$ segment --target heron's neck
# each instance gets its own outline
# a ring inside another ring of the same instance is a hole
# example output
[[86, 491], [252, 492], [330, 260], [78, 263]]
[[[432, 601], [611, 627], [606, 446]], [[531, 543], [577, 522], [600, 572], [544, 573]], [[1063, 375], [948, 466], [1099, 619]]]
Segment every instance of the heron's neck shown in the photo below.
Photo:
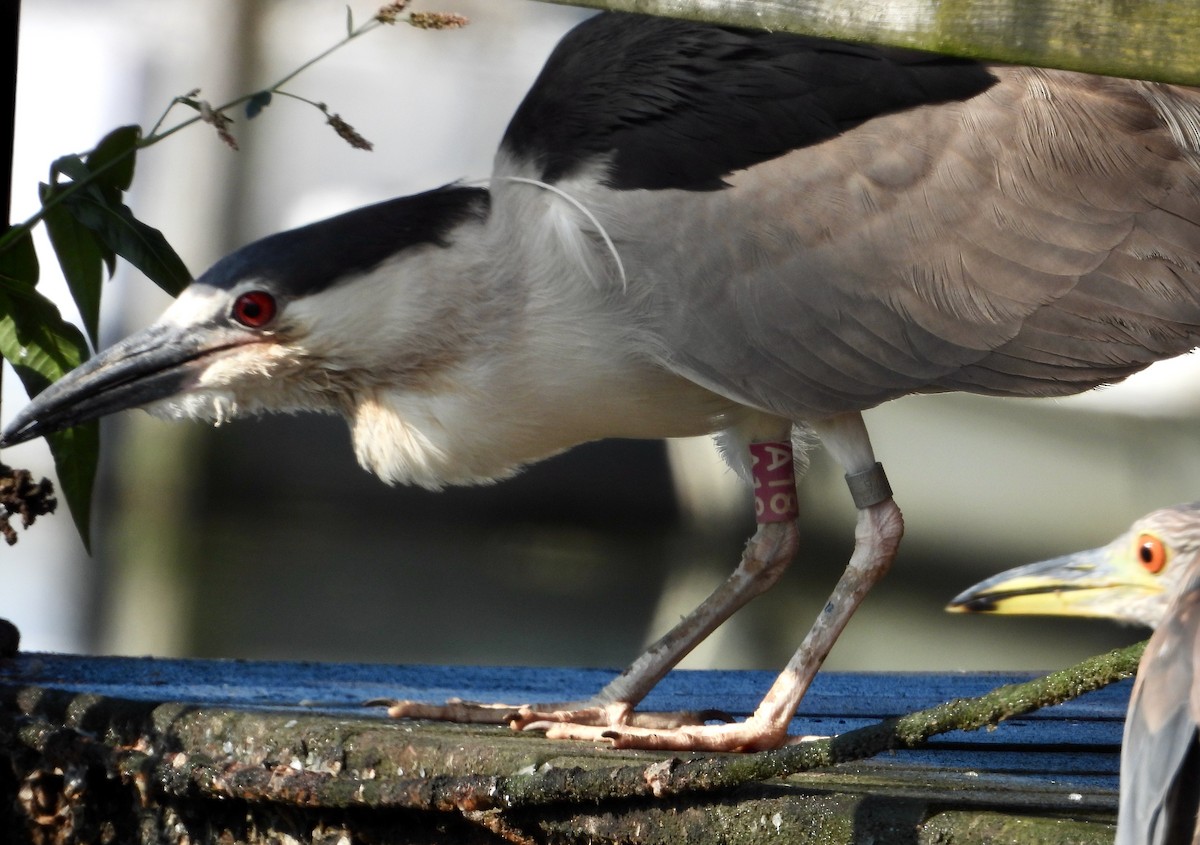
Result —
[[494, 226], [469, 244], [457, 244], [451, 286], [469, 278], [472, 288], [457, 294], [470, 305], [460, 309], [453, 329], [461, 356], [438, 377], [419, 389], [375, 389], [361, 394], [348, 414], [360, 463], [386, 480], [435, 487], [447, 484], [484, 482], [509, 475], [522, 466], [587, 441], [609, 437], [659, 437], [695, 435], [726, 427], [725, 417], [736, 410], [733, 404], [669, 372], [656, 363], [651, 341], [637, 330], [630, 290], [616, 281], [594, 244], [582, 245], [552, 230], [562, 222], [551, 219], [515, 234]]

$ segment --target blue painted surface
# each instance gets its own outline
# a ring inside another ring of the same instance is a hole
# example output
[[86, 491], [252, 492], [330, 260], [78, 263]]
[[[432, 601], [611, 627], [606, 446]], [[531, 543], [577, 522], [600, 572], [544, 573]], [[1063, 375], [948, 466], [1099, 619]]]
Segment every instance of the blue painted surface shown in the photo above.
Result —
[[[361, 707], [361, 702], [376, 698], [403, 698], [439, 702], [453, 696], [477, 701], [516, 703], [587, 698], [612, 677], [611, 670], [513, 667], [438, 666], [97, 657], [28, 653], [0, 663], [0, 686], [34, 685], [144, 701], [179, 701], [205, 705], [317, 710], [362, 718], [384, 718], [382, 710]], [[886, 756], [903, 764], [996, 775], [1018, 775], [1072, 788], [1106, 791], [1116, 789], [1121, 735], [1131, 682], [1122, 682], [1061, 705], [1003, 723], [994, 730], [955, 732], [932, 739], [926, 748]], [[1034, 674], [986, 673], [820, 673], [790, 728], [794, 734], [832, 735], [957, 698], [977, 696], [1004, 684], [1029, 680]], [[643, 704], [643, 710], [718, 709], [737, 717], [749, 713], [774, 678], [768, 671], [678, 671], [669, 674]]]

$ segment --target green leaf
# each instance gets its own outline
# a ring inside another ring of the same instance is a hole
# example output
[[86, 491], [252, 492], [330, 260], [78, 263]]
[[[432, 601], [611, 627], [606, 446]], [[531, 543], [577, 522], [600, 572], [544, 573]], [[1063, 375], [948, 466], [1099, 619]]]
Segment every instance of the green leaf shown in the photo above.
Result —
[[[102, 280], [102, 263], [109, 253], [91, 230], [80, 224], [63, 205], [52, 205], [46, 209], [44, 219], [50, 240], [74, 301], [80, 312], [85, 328], [93, 346], [97, 346]], [[43, 206], [53, 196], [55, 188], [42, 184], [39, 189]]]
[[11, 363], [30, 395], [35, 395], [84, 361], [89, 356], [87, 344], [81, 332], [74, 326], [64, 321], [55, 304], [31, 287], [13, 286], [0, 288], [0, 355]]
[[247, 119], [252, 119], [258, 116], [264, 108], [270, 105], [272, 101], [272, 92], [264, 90], [253, 95], [246, 104], [245, 111]]
[[[78, 155], [70, 154], [55, 160], [51, 166], [51, 181], [50, 190], [57, 191], [64, 188], [63, 183], [59, 181], [59, 176], [68, 176], [76, 191], [92, 191], [103, 197], [101, 186], [87, 184], [93, 180], [93, 174], [84, 161]], [[111, 277], [115, 270], [115, 253], [101, 243], [101, 255]], [[47, 190], [44, 186], [41, 190], [41, 199], [44, 207], [53, 198], [47, 194]], [[119, 193], [115, 201], [120, 199]]]
[[100, 249], [102, 259], [107, 269], [110, 280], [116, 272], [116, 253], [111, 249], [102, 241], [98, 239], [97, 243]]
[[352, 38], [354, 31], [354, 26], [352, 8], [348, 5], [346, 7], [346, 22], [347, 36]]
[[[79, 330], [63, 320], [56, 306], [29, 285], [0, 286], [0, 354], [11, 363], [30, 396], [34, 396], [82, 362], [88, 355], [87, 344]], [[47, 439], [59, 473], [63, 495], [70, 508], [84, 543], [88, 545], [92, 488], [99, 453], [98, 428], [95, 422]]]
[[69, 154], [56, 159], [51, 165], [51, 182], [57, 182], [58, 175], [65, 175], [72, 180], [79, 182], [85, 181], [92, 175], [81, 157], [75, 154]]
[[[31, 231], [26, 229], [11, 245], [0, 251], [0, 282], [6, 287], [21, 285], [31, 288], [36, 285], [39, 277], [39, 265]], [[15, 227], [10, 227], [6, 234], [11, 233]]]
[[141, 137], [141, 128], [136, 125], [127, 125], [114, 130], [104, 137], [88, 156], [85, 163], [89, 171], [95, 175], [96, 183], [110, 201], [117, 202], [132, 183], [135, 168], [137, 145]]
[[59, 491], [67, 503], [85, 549], [90, 553], [90, 519], [95, 477], [97, 471], [100, 448], [99, 421], [92, 421], [46, 437], [55, 464], [59, 485]]
[[136, 219], [130, 209], [123, 204], [106, 202], [101, 195], [83, 191], [68, 198], [64, 203], [76, 220], [97, 234], [104, 245], [127, 260], [170, 295], [176, 296], [191, 282], [191, 276], [183, 262], [160, 231]]

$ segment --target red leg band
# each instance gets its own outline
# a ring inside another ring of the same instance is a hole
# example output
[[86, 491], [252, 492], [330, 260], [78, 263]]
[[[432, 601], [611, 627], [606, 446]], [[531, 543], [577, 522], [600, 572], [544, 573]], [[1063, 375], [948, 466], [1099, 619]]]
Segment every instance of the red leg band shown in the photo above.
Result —
[[749, 444], [751, 460], [756, 519], [758, 523], [781, 522], [795, 520], [798, 516], [798, 505], [793, 464], [792, 444], [785, 442], [760, 442]]

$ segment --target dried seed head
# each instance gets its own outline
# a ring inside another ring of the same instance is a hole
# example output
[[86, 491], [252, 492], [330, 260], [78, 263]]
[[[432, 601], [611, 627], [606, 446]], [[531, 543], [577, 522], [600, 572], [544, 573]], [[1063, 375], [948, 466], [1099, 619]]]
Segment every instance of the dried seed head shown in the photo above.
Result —
[[380, 8], [374, 18], [381, 23], [388, 24], [394, 24], [398, 17], [409, 4], [409, 0], [398, 0]]
[[339, 136], [349, 143], [354, 148], [370, 151], [373, 150], [373, 144], [360, 135], [353, 127], [336, 114], [328, 115], [328, 124], [332, 126]]
[[423, 29], [440, 30], [461, 28], [467, 26], [469, 21], [466, 17], [458, 14], [439, 12], [411, 12], [408, 21], [412, 26]]
[[212, 108], [211, 104], [201, 99], [198, 104], [201, 118], [205, 122], [214, 126], [220, 139], [233, 150], [237, 151], [239, 147], [228, 127], [234, 122], [228, 116]]
[[235, 138], [224, 125], [219, 125], [216, 127], [218, 136], [224, 143], [234, 151], [238, 151], [240, 148]]
[[0, 464], [0, 535], [9, 546], [17, 542], [17, 536], [8, 519], [10, 515], [20, 515], [23, 527], [28, 528], [33, 524], [38, 516], [55, 513], [57, 503], [52, 484], [47, 478], [35, 483], [28, 470], [16, 469]]

